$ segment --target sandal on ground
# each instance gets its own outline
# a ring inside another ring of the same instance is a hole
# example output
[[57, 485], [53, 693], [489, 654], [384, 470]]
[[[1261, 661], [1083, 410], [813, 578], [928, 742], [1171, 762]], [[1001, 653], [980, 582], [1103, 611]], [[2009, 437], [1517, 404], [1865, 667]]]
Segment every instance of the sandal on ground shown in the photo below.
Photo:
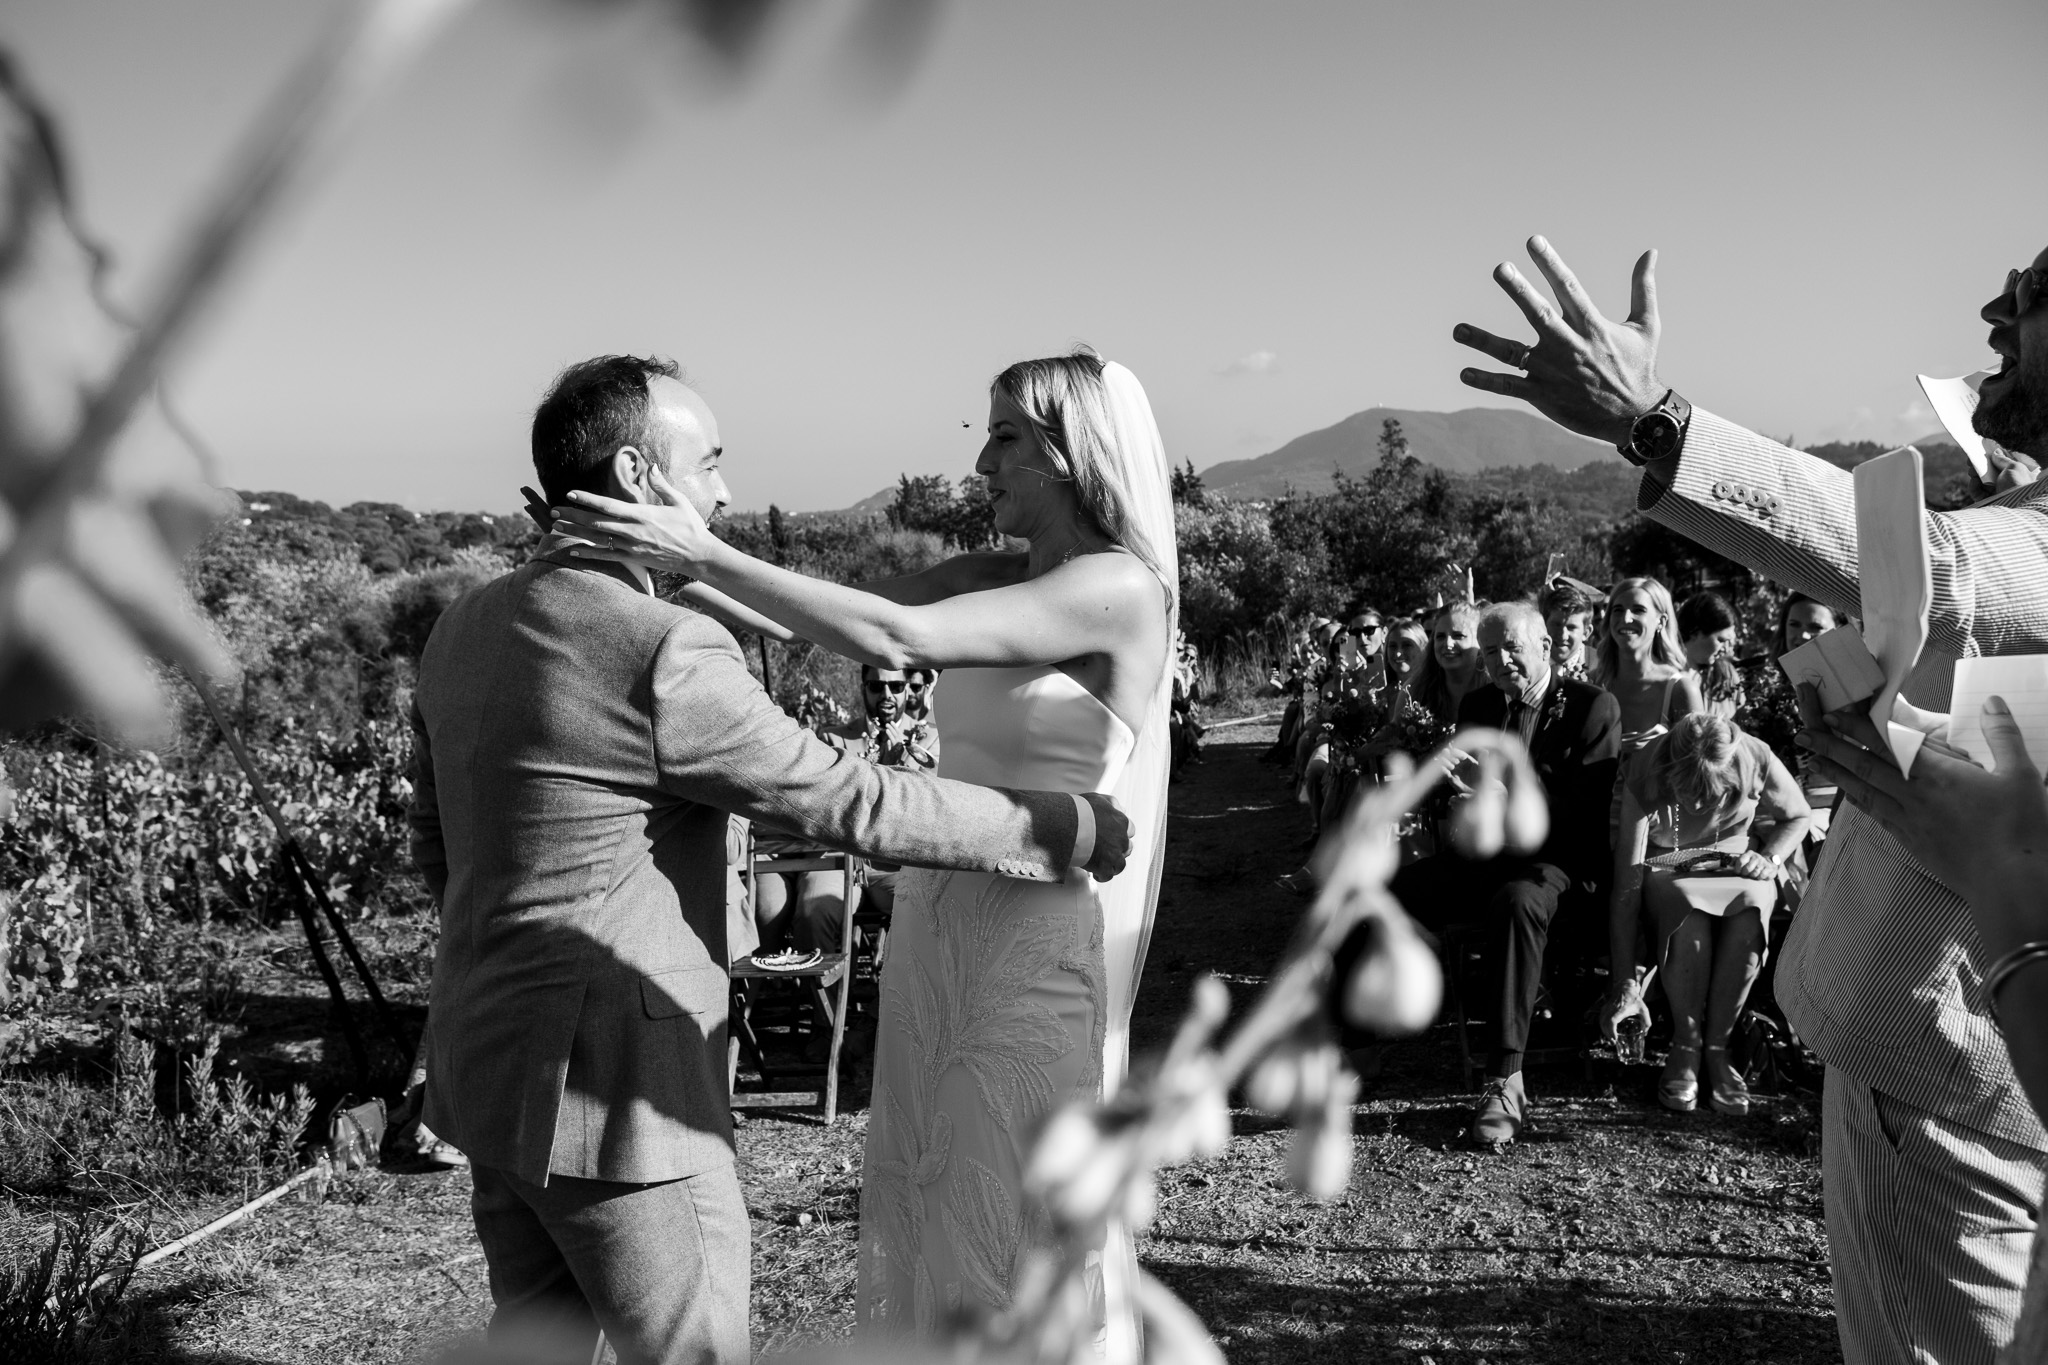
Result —
[[1749, 1113], [1751, 1097], [1744, 1080], [1734, 1066], [1725, 1046], [1709, 1046], [1704, 1049], [1709, 1084], [1708, 1095], [1710, 1105], [1717, 1112], [1733, 1116], [1745, 1116]]
[[1683, 1047], [1674, 1045], [1670, 1050], [1667, 1062], [1660, 1077], [1658, 1091], [1659, 1102], [1666, 1108], [1678, 1112], [1692, 1112], [1696, 1108], [1698, 1092], [1698, 1069], [1701, 1050], [1697, 1047]]

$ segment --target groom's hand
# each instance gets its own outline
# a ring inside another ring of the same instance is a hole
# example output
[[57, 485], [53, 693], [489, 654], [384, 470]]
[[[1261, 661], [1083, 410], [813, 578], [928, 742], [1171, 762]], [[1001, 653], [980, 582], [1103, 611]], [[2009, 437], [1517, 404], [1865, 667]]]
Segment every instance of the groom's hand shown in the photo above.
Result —
[[1129, 819], [1110, 797], [1097, 793], [1083, 793], [1083, 798], [1092, 808], [1096, 829], [1093, 855], [1083, 868], [1096, 881], [1107, 881], [1123, 871], [1128, 861], [1132, 842], [1132, 831]]

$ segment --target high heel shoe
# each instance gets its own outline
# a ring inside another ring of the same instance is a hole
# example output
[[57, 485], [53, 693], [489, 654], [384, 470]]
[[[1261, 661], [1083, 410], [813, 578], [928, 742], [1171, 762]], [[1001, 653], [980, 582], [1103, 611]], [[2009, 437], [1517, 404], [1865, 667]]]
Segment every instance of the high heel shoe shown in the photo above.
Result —
[[1716, 1112], [1733, 1116], [1746, 1116], [1750, 1108], [1751, 1096], [1741, 1075], [1734, 1067], [1725, 1046], [1709, 1046], [1704, 1049], [1709, 1084], [1708, 1089], [1709, 1103]]
[[1658, 1093], [1659, 1102], [1668, 1109], [1679, 1112], [1693, 1112], [1697, 1106], [1700, 1048], [1674, 1045], [1670, 1050], [1667, 1062], [1660, 1077]]

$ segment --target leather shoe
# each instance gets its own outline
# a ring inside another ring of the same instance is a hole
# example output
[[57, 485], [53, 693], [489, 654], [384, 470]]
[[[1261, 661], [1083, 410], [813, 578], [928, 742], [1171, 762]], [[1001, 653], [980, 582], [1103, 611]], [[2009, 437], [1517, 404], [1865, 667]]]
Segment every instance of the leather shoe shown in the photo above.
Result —
[[1526, 1123], [1527, 1101], [1522, 1076], [1518, 1071], [1514, 1076], [1489, 1078], [1472, 1120], [1467, 1138], [1474, 1144], [1497, 1147], [1513, 1142]]

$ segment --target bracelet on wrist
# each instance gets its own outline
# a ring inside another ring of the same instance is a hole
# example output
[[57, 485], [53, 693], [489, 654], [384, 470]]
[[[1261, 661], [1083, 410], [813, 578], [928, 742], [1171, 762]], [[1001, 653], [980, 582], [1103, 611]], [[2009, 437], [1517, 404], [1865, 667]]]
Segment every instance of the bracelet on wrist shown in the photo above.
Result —
[[2048, 940], [2038, 940], [2022, 944], [2004, 954], [1992, 963], [1985, 977], [1985, 992], [1991, 1018], [1995, 1025], [2002, 1027], [1998, 1016], [1997, 997], [2017, 974], [2025, 968], [2048, 962]]

